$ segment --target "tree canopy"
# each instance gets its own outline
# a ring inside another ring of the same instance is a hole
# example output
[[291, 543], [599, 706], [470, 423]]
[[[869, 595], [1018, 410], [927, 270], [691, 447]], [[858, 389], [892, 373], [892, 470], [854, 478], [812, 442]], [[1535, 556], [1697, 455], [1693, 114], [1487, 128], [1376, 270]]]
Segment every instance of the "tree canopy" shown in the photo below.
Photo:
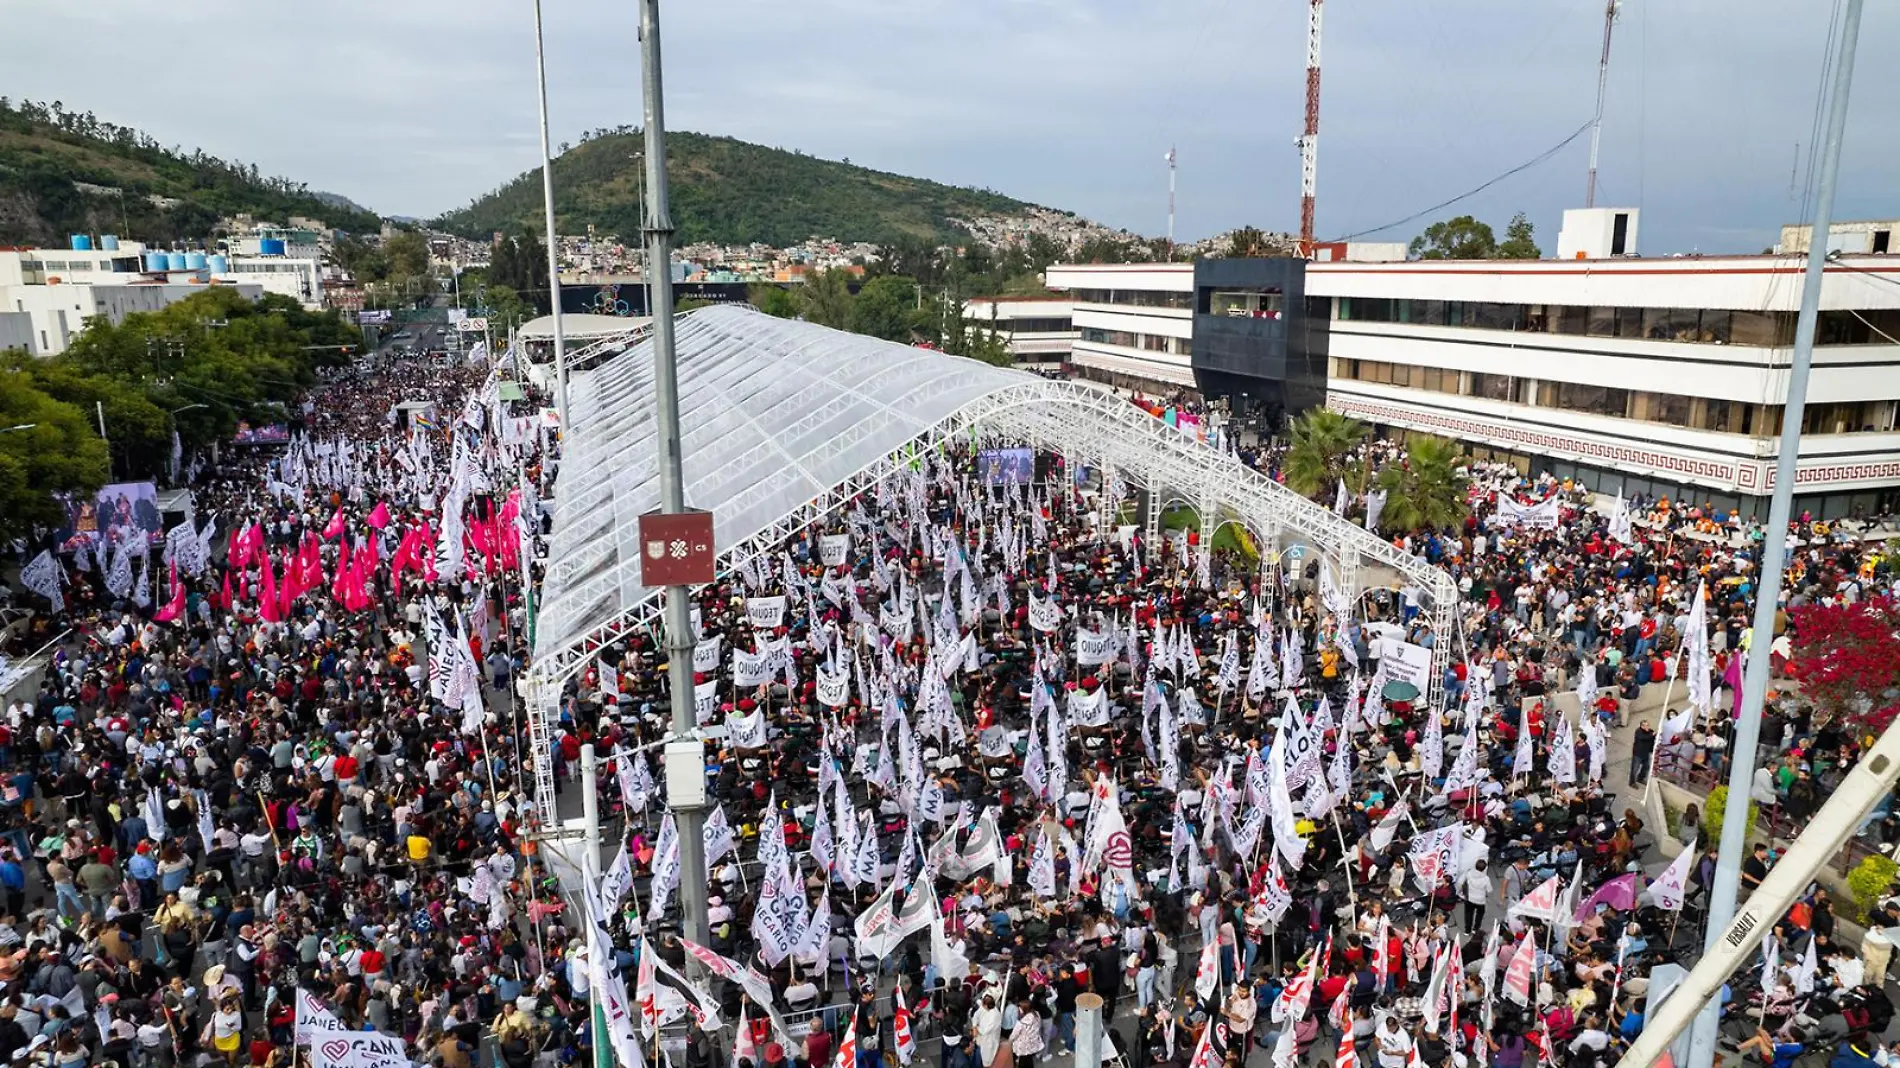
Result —
[[1470, 215], [1462, 215], [1430, 225], [1409, 244], [1409, 253], [1413, 258], [1429, 260], [1444, 259], [1463, 260], [1486, 259], [1535, 259], [1542, 255], [1534, 240], [1533, 226], [1523, 212], [1517, 212], [1507, 226], [1505, 241], [1499, 243], [1491, 226]]
[[[27, 466], [26, 492], [48, 494], [108, 481], [157, 477], [168, 465], [174, 428], [186, 450], [230, 438], [240, 422], [298, 422], [298, 415], [287, 406], [315, 381], [317, 367], [345, 361], [361, 339], [335, 312], [309, 312], [292, 298], [272, 294], [252, 302], [230, 287], [212, 287], [158, 311], [130, 313], [117, 325], [103, 318], [91, 318], [64, 354], [40, 359], [18, 351], [0, 354], [0, 373], [7, 375], [0, 410], [6, 425], [37, 422], [53, 428], [76, 428], [88, 444], [75, 444], [64, 429], [57, 438], [36, 431], [0, 434], [0, 449], [22, 449], [29, 443], [71, 457], [71, 464]], [[97, 438], [97, 419], [103, 408], [107, 441]], [[14, 411], [15, 400], [31, 411]]]

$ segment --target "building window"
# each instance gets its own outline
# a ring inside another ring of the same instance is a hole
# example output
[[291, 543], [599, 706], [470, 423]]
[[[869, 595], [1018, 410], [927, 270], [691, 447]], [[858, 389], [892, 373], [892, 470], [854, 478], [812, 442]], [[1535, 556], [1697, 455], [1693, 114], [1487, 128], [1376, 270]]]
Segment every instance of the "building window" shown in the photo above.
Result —
[[1201, 310], [1207, 314], [1226, 317], [1280, 319], [1284, 309], [1284, 294], [1277, 288], [1262, 289], [1202, 289], [1204, 303]]
[[1555, 407], [1591, 414], [1621, 418], [1627, 417], [1629, 406], [1629, 390], [1572, 383], [1557, 383]]
[[1515, 379], [1510, 376], [1474, 372], [1471, 376], [1471, 395], [1497, 401], [1509, 402], [1515, 400], [1516, 394]]

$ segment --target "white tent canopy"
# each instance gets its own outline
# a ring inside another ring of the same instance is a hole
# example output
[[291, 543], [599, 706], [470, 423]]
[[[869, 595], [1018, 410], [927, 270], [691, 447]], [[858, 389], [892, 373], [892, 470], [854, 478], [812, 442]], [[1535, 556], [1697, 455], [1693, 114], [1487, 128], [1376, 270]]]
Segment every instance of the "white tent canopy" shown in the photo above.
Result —
[[[1086, 384], [1055, 381], [946, 354], [761, 314], [744, 307], [718, 305], [678, 319], [677, 354], [687, 505], [712, 511], [722, 573], [778, 543], [902, 465], [912, 450], [979, 427], [1060, 452], [1092, 468], [1111, 464], [1129, 484], [1195, 505], [1203, 516], [1230, 515], [1264, 539], [1299, 541], [1331, 557], [1341, 585], [1351, 590], [1362, 560], [1388, 568], [1422, 591], [1429, 615], [1447, 625], [1457, 594], [1446, 574], [1228, 457], [1195, 442], [1112, 394]], [[538, 621], [533, 679], [542, 688], [582, 670], [599, 647], [658, 618], [660, 589], [642, 586], [636, 522], [659, 502], [650, 341], [643, 341], [570, 382], [570, 419], [555, 493], [554, 526]], [[1442, 668], [1448, 641], [1434, 650]]]

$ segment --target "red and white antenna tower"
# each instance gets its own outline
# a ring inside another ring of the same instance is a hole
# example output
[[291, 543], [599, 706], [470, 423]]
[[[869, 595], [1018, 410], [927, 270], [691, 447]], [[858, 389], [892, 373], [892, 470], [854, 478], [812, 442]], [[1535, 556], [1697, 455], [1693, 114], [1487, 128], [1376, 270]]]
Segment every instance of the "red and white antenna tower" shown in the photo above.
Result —
[[1304, 132], [1298, 143], [1301, 151], [1301, 214], [1300, 247], [1302, 256], [1312, 256], [1314, 243], [1317, 147], [1319, 124], [1321, 40], [1323, 0], [1310, 0]]

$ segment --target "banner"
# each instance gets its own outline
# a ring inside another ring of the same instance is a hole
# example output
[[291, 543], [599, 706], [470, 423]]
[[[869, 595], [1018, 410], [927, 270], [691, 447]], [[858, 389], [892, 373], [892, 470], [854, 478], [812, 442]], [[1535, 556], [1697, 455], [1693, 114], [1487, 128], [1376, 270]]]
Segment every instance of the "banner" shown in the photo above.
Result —
[[1421, 695], [1429, 692], [1432, 659], [1431, 650], [1408, 642], [1388, 640], [1382, 643], [1379, 671], [1385, 674], [1388, 680], [1407, 682], [1417, 687]]
[[1560, 515], [1560, 501], [1556, 495], [1535, 504], [1524, 505], [1509, 497], [1500, 497], [1492, 524], [1499, 526], [1521, 526], [1535, 529], [1554, 530], [1558, 526]]
[[314, 1068], [411, 1068], [402, 1037], [371, 1031], [328, 1032], [315, 1038], [310, 1047], [310, 1062]]
[[1040, 633], [1053, 633], [1062, 627], [1063, 614], [1060, 605], [1052, 599], [1039, 598], [1032, 593], [1029, 596], [1029, 620], [1032, 627]]
[[733, 653], [732, 668], [733, 683], [736, 688], [746, 688], [764, 685], [773, 677], [775, 670], [775, 659], [770, 653], [750, 653], [735, 649]]
[[717, 670], [722, 649], [722, 639], [716, 635], [696, 644], [693, 655], [693, 668], [696, 673], [705, 673]]
[[1100, 632], [1081, 630], [1077, 632], [1076, 645], [1076, 659], [1079, 666], [1091, 666], [1112, 662], [1118, 656], [1118, 636], [1115, 631]]
[[848, 558], [851, 538], [849, 533], [822, 536], [819, 541], [820, 562], [828, 568], [844, 566]]
[[849, 676], [845, 671], [829, 672], [821, 668], [816, 673], [816, 695], [821, 704], [834, 708], [842, 707], [849, 702]]
[[787, 603], [786, 595], [768, 597], [748, 598], [746, 602], [746, 612], [748, 623], [756, 629], [776, 629], [782, 625]]

